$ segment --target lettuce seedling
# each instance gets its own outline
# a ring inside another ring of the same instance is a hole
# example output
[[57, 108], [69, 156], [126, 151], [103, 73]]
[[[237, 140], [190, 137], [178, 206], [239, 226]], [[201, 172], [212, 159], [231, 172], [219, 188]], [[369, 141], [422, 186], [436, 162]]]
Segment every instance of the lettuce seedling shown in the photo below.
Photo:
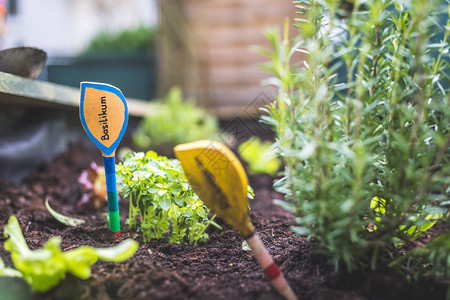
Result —
[[272, 148], [272, 143], [269, 141], [262, 142], [259, 138], [253, 137], [248, 140], [239, 146], [238, 151], [243, 160], [245, 160], [248, 164], [247, 168], [249, 173], [253, 175], [260, 174], [268, 174], [274, 176], [279, 169], [281, 164], [281, 160], [277, 158], [275, 152]]
[[208, 234], [204, 232], [212, 220], [207, 217], [209, 210], [194, 192], [190, 186], [178, 160], [160, 156], [153, 151], [149, 152], [129, 153], [125, 157], [124, 162], [117, 165], [116, 170], [119, 187], [123, 197], [129, 197], [130, 205], [128, 225], [132, 229], [136, 229], [139, 216], [140, 226], [139, 230], [143, 233], [145, 243], [155, 238], [166, 238], [172, 243], [181, 243], [186, 237], [190, 244], [208, 240]]
[[[5, 249], [9, 251], [14, 265], [24, 279], [31, 287], [33, 291], [45, 292], [58, 284], [60, 280], [64, 279], [67, 271], [82, 279], [90, 278], [91, 272], [90, 266], [94, 264], [99, 258], [108, 261], [119, 262], [128, 259], [135, 253], [138, 248], [138, 243], [130, 239], [123, 241], [118, 245], [114, 247], [100, 249], [87, 246], [82, 246], [78, 248], [64, 252], [60, 249], [61, 237], [51, 237], [45, 244], [42, 249], [30, 250], [21, 231], [17, 218], [12, 215], [4, 229], [4, 235], [8, 238], [4, 245]], [[3, 268], [10, 273], [11, 270]]]
[[15, 269], [6, 267], [3, 261], [0, 256], [0, 277], [4, 276], [9, 277], [22, 277], [22, 273], [18, 271]]

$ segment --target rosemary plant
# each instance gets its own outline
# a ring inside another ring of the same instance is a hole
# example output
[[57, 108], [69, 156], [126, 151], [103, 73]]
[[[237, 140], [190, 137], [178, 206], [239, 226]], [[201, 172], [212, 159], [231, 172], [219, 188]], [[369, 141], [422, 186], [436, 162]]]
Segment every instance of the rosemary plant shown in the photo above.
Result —
[[[415, 241], [419, 233], [439, 222], [449, 221], [450, 168], [449, 159], [450, 127], [449, 76], [449, 42], [448, 1], [409, 0], [383, 0], [351, 1], [350, 11], [342, 9], [339, 1], [294, 1], [300, 17], [296, 21], [299, 33], [293, 40], [288, 37], [289, 25], [286, 23], [282, 37], [276, 30], [268, 30], [267, 35], [271, 46], [271, 50], [261, 50], [270, 60], [264, 67], [276, 76], [266, 81], [278, 87], [276, 102], [266, 108], [268, 115], [262, 117], [265, 122], [273, 125], [277, 135], [277, 146], [285, 164], [284, 177], [274, 186], [286, 195], [285, 200], [277, 203], [298, 215], [294, 229], [297, 233], [315, 238], [331, 256], [337, 268], [343, 264], [350, 271], [363, 264], [370, 264], [374, 269], [381, 258], [386, 258], [395, 264], [406, 258], [411, 259], [425, 256], [433, 265], [428, 271], [449, 277], [450, 263], [450, 248], [443, 246], [448, 243], [448, 234], [442, 234], [429, 244], [423, 245]], [[302, 56], [301, 60], [294, 61], [299, 52]]]

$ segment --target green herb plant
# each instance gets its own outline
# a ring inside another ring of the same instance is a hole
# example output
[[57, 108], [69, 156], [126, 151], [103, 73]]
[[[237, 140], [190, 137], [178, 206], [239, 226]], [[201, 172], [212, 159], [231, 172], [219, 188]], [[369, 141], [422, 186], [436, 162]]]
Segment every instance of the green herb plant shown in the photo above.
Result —
[[64, 279], [67, 271], [82, 279], [88, 279], [91, 275], [91, 266], [99, 259], [116, 262], [124, 261], [132, 256], [138, 248], [138, 243], [130, 239], [125, 240], [116, 246], [108, 248], [95, 248], [88, 246], [84, 246], [64, 252], [60, 249], [61, 237], [52, 237], [46, 242], [42, 249], [30, 250], [21, 231], [17, 218], [12, 215], [4, 229], [4, 235], [8, 238], [4, 244], [5, 249], [11, 253], [11, 257], [17, 271], [11, 268], [5, 268], [2, 260], [0, 260], [0, 276], [11, 276], [22, 277], [31, 287], [33, 291], [45, 292], [58, 284], [60, 280]]
[[267, 31], [271, 49], [260, 51], [271, 60], [263, 67], [276, 75], [266, 83], [276, 85], [278, 90], [276, 102], [267, 107], [268, 115], [262, 119], [274, 127], [277, 137], [277, 147], [285, 163], [284, 177], [275, 184], [276, 189], [286, 195], [285, 200], [277, 203], [298, 215], [293, 231], [315, 238], [332, 258], [337, 268], [344, 265], [349, 271], [368, 264], [373, 268], [383, 261], [396, 265], [407, 259], [406, 274], [413, 274], [413, 266], [429, 266], [420, 271], [448, 278], [450, 267], [450, 248], [448, 244], [448, 233], [443, 233], [424, 245], [415, 241], [419, 233], [435, 224], [448, 221], [450, 167], [448, 151], [450, 142], [449, 61], [449, 42], [448, 1], [434, 1], [420, 0], [410, 1], [384, 0], [352, 1], [352, 11], [340, 9], [340, 1], [305, 1], [295, 1], [299, 15], [296, 24], [299, 33], [292, 39], [288, 38], [289, 25], [286, 23], [282, 37], [275, 29]]
[[152, 102], [156, 107], [157, 114], [150, 114], [145, 117], [138, 126], [133, 136], [134, 143], [141, 149], [150, 149], [169, 154], [167, 149], [171, 150], [178, 144], [204, 139], [215, 139], [218, 135], [219, 128], [217, 119], [213, 116], [207, 113], [204, 109], [197, 107], [192, 99], [183, 100], [181, 90], [174, 86], [169, 92], [164, 100], [157, 100]]
[[268, 174], [272, 176], [276, 174], [280, 167], [281, 163], [280, 159], [276, 155], [276, 153], [272, 147], [273, 143], [269, 141], [262, 141], [257, 137], [251, 137], [250, 139], [244, 142], [238, 147], [238, 151], [243, 160], [247, 162], [248, 166], [247, 167], [248, 172], [253, 175], [260, 174]]
[[145, 242], [155, 239], [166, 238], [171, 243], [180, 243], [187, 239], [189, 243], [195, 243], [207, 240], [209, 236], [205, 231], [214, 218], [208, 219], [209, 210], [192, 190], [178, 160], [160, 156], [156, 152], [150, 151], [149, 152], [129, 153], [125, 156], [124, 162], [117, 165], [116, 172], [122, 197], [129, 197], [130, 205], [128, 224], [130, 228], [136, 230], [139, 224], [139, 229], [142, 233]]

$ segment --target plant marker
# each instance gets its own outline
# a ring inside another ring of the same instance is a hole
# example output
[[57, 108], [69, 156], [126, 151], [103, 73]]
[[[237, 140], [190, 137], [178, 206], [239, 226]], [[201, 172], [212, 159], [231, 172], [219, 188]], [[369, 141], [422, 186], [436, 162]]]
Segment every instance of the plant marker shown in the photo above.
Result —
[[87, 134], [97, 147], [101, 150], [104, 164], [107, 189], [109, 220], [110, 229], [118, 236], [120, 236], [120, 222], [115, 167], [115, 151], [126, 130], [128, 119], [128, 110], [125, 98], [120, 90], [114, 86], [102, 83], [86, 82], [81, 82], [80, 113], [80, 119], [84, 129]]
[[286, 299], [293, 300], [297, 298], [288, 283], [256, 233], [250, 221], [248, 213], [248, 205], [247, 192], [248, 180], [244, 168], [232, 151], [222, 144], [214, 141], [204, 140], [178, 145], [174, 149], [175, 155], [179, 159], [188, 179], [193, 189], [208, 207], [225, 221], [240, 232], [240, 233], [247, 241], [260, 265], [276, 290]]

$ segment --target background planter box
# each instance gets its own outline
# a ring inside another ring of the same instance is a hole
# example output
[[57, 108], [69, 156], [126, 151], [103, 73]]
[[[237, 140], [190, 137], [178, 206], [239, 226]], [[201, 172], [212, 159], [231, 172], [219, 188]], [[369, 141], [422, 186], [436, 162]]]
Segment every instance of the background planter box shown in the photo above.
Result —
[[48, 81], [51, 82], [75, 87], [79, 87], [81, 81], [92, 81], [108, 83], [117, 87], [121, 90], [126, 97], [131, 97], [146, 100], [150, 100], [156, 97], [156, 69], [155, 60], [153, 56], [141, 54], [99, 55], [82, 56], [72, 61], [66, 61], [62, 63], [48, 65]]

